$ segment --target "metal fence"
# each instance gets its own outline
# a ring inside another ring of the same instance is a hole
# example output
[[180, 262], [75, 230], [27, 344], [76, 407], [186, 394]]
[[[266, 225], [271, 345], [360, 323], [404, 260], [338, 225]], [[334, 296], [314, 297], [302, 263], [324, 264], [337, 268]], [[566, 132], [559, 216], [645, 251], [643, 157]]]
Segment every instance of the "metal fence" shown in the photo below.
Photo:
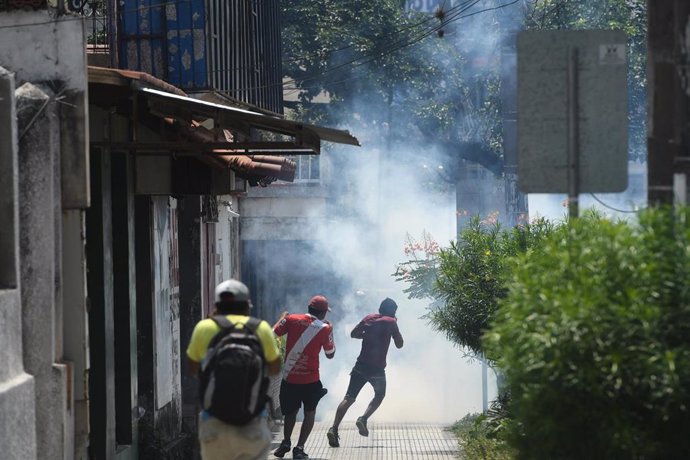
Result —
[[282, 113], [282, 84], [280, 14], [278, 0], [208, 0], [207, 5], [208, 22], [210, 30], [207, 35], [210, 84], [215, 89], [225, 92], [232, 97], [278, 113]]
[[74, 13], [82, 15], [86, 18], [87, 40], [87, 51], [90, 53], [108, 54], [110, 50], [110, 29], [108, 9], [108, 2], [105, 0], [66, 0], [66, 6], [68, 10]]
[[278, 113], [283, 112], [282, 93], [281, 40], [279, 0], [177, 0], [173, 1], [151, 0], [118, 0], [119, 16], [118, 31], [120, 67], [147, 72], [189, 92], [212, 90], [220, 91], [235, 99]]

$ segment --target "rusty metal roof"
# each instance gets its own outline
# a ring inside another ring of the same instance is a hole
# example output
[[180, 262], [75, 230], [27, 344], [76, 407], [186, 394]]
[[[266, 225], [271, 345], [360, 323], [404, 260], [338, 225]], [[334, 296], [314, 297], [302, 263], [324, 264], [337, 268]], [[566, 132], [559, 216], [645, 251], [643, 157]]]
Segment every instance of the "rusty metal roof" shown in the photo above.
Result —
[[[213, 155], [202, 155], [198, 158], [205, 163], [212, 166], [229, 168], [235, 171], [239, 176], [247, 179], [254, 183], [266, 183], [277, 179], [290, 182], [294, 180], [296, 167], [295, 162], [283, 157], [277, 157], [273, 160], [267, 161], [266, 159], [256, 160], [242, 152], [226, 151]], [[117, 86], [130, 89], [134, 80], [149, 86], [152, 86], [164, 90], [168, 93], [186, 97], [185, 93], [180, 89], [144, 72], [88, 66], [89, 82], [111, 86]], [[213, 138], [213, 133], [203, 128], [197, 122], [192, 122], [188, 127], [178, 126], [179, 130], [197, 142], [210, 142]], [[172, 119], [166, 118], [167, 124], [172, 124]]]
[[319, 145], [310, 145], [311, 141], [318, 143], [322, 140], [347, 145], [360, 146], [359, 141], [346, 130], [340, 130], [308, 124], [268, 115], [250, 110], [203, 101], [150, 88], [141, 88], [140, 90], [149, 99], [150, 109], [154, 111], [158, 110], [165, 115], [183, 119], [189, 117], [203, 119], [215, 119], [222, 127], [236, 127], [244, 124], [254, 128], [290, 136], [296, 139], [295, 148], [304, 147], [316, 147], [315, 153], [319, 153]]
[[[182, 90], [144, 72], [88, 66], [89, 83], [119, 87], [131, 94], [135, 92], [146, 100], [149, 112], [165, 120], [167, 125], [172, 125], [191, 142], [162, 142], [152, 143], [132, 142], [117, 146], [133, 150], [190, 152], [209, 165], [232, 168], [241, 176], [251, 179], [255, 182], [265, 183], [277, 179], [293, 182], [295, 173], [295, 161], [277, 155], [281, 154], [320, 153], [320, 144], [322, 140], [336, 143], [359, 146], [359, 141], [347, 131], [339, 130], [288, 120], [245, 104], [240, 107], [204, 101], [190, 97]], [[291, 141], [239, 141], [225, 138], [219, 142], [217, 133], [202, 127], [201, 123], [211, 119], [216, 127], [241, 133], [248, 139], [252, 128], [293, 138]], [[272, 155], [255, 155], [255, 153], [264, 153]]]

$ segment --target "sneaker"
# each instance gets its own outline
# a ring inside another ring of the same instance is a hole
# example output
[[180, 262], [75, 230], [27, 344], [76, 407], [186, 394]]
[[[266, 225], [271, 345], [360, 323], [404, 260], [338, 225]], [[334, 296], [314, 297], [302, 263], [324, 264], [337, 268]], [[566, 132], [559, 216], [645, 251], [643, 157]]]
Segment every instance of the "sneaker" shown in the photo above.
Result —
[[290, 451], [291, 445], [290, 441], [288, 440], [283, 440], [279, 446], [274, 452], [275, 456], [280, 458], [284, 457], [285, 454]]
[[356, 422], [356, 425], [358, 429], [360, 435], [365, 436], [365, 437], [369, 435], [369, 432], [367, 426], [367, 421], [364, 417], [359, 417]]
[[327, 436], [330, 447], [340, 447], [339, 440], [339, 436], [337, 431], [338, 430], [333, 427], [331, 427], [327, 432]]
[[309, 457], [304, 451], [303, 447], [296, 446], [292, 451], [292, 458], [295, 459], [309, 459]]

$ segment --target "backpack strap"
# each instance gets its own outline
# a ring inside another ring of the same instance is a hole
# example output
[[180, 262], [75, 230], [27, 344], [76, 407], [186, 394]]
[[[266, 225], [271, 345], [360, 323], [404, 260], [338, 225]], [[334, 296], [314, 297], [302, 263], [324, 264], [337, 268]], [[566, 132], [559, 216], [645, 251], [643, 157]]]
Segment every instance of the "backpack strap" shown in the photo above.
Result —
[[236, 324], [228, 320], [226, 316], [222, 315], [216, 315], [210, 318], [222, 329], [232, 329], [236, 327]]
[[261, 322], [261, 320], [255, 317], [249, 317], [248, 321], [244, 324], [244, 328], [245, 327], [250, 331], [255, 334]]
[[245, 328], [255, 336], [261, 345], [260, 350], [260, 354], [263, 361], [266, 362], [265, 357], [265, 352], [261, 338], [257, 335], [257, 330], [262, 321], [255, 317], [250, 316], [248, 320], [244, 325]]
[[[217, 344], [222, 338], [236, 328], [237, 323], [233, 323], [226, 318], [228, 317], [221, 315], [216, 315], [210, 318], [222, 329], [214, 336], [209, 344], [209, 348], [211, 348]], [[256, 337], [260, 344], [261, 344], [261, 340], [257, 334], [257, 330], [261, 322], [260, 319], [253, 317], [249, 317], [246, 323], [243, 324], [243, 328], [248, 332]], [[261, 345], [261, 357], [265, 361], [263, 345]]]

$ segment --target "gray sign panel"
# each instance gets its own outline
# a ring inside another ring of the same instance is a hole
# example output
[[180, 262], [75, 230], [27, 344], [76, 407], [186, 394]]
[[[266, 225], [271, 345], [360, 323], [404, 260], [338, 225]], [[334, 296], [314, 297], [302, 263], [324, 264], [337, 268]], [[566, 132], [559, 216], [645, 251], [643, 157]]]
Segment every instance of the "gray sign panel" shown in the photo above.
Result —
[[518, 180], [521, 191], [531, 193], [568, 193], [569, 104], [568, 97], [568, 66], [572, 48], [577, 50], [577, 135], [578, 192], [619, 192], [627, 189], [628, 134], [626, 64], [626, 36], [624, 32], [603, 30], [571, 31], [526, 31], [518, 35]]

